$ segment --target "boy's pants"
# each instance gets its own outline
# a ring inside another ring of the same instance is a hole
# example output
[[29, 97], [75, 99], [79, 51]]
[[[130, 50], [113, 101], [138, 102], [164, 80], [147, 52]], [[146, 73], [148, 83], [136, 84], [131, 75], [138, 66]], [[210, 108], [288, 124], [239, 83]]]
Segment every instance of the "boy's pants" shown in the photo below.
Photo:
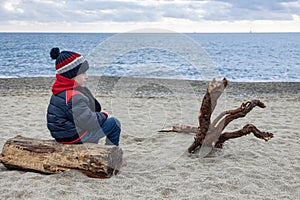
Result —
[[114, 145], [119, 146], [119, 141], [121, 129], [121, 126], [119, 120], [113, 117], [110, 117], [103, 123], [100, 129], [91, 131], [85, 136], [81, 139], [81, 142], [84, 143], [88, 142], [93, 143], [98, 143], [100, 139], [106, 136], [106, 145]]

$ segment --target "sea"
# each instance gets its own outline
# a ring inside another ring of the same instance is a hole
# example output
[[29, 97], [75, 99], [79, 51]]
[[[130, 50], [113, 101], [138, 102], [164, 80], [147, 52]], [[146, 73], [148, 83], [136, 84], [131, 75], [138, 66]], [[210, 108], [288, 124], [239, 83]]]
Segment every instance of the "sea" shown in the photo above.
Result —
[[80, 53], [88, 60], [90, 67], [88, 74], [98, 76], [142, 77], [199, 80], [208, 80], [225, 77], [231, 81], [242, 82], [300, 82], [300, 33], [183, 33], [165, 32], [167, 33], [0, 33], [0, 78], [43, 77], [55, 77], [55, 61], [50, 58], [50, 50], [54, 47], [59, 47], [61, 51], [71, 51]]

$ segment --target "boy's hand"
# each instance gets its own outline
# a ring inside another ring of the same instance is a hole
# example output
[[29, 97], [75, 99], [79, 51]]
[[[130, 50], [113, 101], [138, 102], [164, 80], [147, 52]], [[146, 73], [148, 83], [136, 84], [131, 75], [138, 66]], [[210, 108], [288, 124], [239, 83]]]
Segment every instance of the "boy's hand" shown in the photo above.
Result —
[[108, 113], [104, 111], [102, 111], [100, 112], [106, 116], [107, 119], [109, 117]]

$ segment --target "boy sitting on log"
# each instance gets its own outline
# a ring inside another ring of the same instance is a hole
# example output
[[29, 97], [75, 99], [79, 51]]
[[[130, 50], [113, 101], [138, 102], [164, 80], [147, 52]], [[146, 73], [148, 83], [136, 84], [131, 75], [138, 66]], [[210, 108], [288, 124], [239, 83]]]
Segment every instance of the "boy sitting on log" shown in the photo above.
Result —
[[60, 52], [59, 48], [52, 48], [50, 54], [51, 58], [56, 60], [55, 64], [56, 70], [56, 80], [52, 87], [53, 94], [51, 97], [47, 112], [47, 126], [50, 131], [53, 138], [58, 142], [65, 144], [79, 144], [88, 142], [93, 143], [97, 143], [101, 138], [106, 136], [106, 145], [119, 145], [120, 131], [121, 133], [120, 123], [118, 119], [111, 117], [110, 118], [106, 112], [101, 111], [101, 105], [95, 98], [87, 87], [83, 87], [88, 78], [87, 72], [89, 65], [83, 56], [78, 53], [67, 51]]

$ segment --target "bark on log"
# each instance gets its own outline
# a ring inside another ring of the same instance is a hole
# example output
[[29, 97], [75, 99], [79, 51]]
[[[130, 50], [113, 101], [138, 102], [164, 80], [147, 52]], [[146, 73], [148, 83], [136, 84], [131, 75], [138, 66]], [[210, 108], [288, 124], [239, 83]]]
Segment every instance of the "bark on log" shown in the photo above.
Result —
[[121, 167], [123, 160], [123, 152], [119, 147], [113, 146], [104, 146], [102, 145], [89, 143], [72, 145], [64, 145], [52, 140], [40, 140], [29, 138], [27, 138], [20, 136], [14, 138], [8, 139], [4, 145], [0, 157], [0, 161], [7, 169], [16, 169], [28, 171], [34, 171], [49, 174], [58, 173], [71, 170], [78, 170], [90, 177], [97, 178], [108, 178], [118, 173]]

